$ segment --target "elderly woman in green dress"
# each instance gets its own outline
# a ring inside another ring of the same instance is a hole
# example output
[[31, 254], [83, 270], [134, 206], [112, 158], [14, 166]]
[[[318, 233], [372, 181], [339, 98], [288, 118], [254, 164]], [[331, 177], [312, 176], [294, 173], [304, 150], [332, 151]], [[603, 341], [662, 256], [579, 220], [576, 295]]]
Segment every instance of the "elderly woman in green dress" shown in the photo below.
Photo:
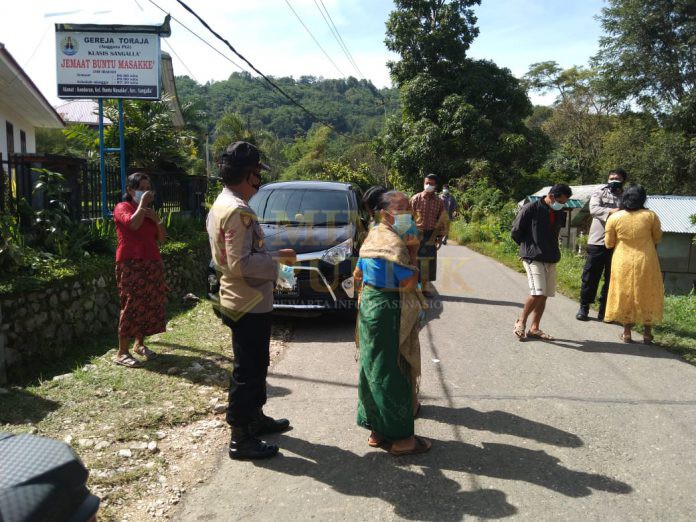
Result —
[[424, 307], [424, 301], [417, 287], [418, 279], [417, 267], [411, 265], [407, 247], [400, 235], [411, 227], [412, 221], [408, 200], [402, 192], [388, 191], [381, 196], [374, 213], [379, 224], [371, 229], [360, 250], [360, 255], [354, 275], [360, 294], [357, 340], [360, 354], [359, 397], [357, 419], [359, 425], [371, 430], [368, 442], [369, 446], [386, 448], [393, 456], [422, 453], [430, 449], [431, 441], [414, 434], [414, 409], [420, 373], [419, 316]]

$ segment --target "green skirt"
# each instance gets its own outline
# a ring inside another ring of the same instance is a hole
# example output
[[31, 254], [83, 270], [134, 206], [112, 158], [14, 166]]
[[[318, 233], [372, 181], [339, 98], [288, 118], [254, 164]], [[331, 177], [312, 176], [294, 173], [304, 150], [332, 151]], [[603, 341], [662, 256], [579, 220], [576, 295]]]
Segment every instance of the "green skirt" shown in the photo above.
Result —
[[357, 424], [369, 429], [391, 441], [408, 438], [414, 434], [413, 395], [409, 367], [403, 359], [399, 360], [399, 341], [401, 306], [399, 292], [379, 290], [366, 285], [362, 292], [358, 321], [358, 330], [360, 350], [360, 369], [358, 391], [359, 396], [357, 415]]

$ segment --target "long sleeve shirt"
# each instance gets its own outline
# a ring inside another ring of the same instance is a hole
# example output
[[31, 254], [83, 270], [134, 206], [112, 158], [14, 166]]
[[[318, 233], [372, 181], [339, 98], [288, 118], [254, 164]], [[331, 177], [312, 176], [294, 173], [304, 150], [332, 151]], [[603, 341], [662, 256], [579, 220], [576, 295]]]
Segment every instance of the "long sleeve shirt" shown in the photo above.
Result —
[[220, 277], [220, 301], [223, 312], [239, 315], [245, 313], [263, 313], [273, 311], [273, 290], [278, 272], [278, 264], [267, 251], [264, 244], [264, 234], [259, 224], [255, 213], [240, 196], [225, 188], [218, 197], [210, 210], [207, 220], [207, 230], [209, 237], [213, 262]]
[[620, 199], [620, 194], [615, 194], [607, 187], [603, 187], [594, 192], [590, 199], [589, 208], [590, 213], [593, 218], [588, 236], [588, 245], [600, 245], [604, 246], [605, 230], [606, 222], [610, 215], [611, 210], [619, 207]]

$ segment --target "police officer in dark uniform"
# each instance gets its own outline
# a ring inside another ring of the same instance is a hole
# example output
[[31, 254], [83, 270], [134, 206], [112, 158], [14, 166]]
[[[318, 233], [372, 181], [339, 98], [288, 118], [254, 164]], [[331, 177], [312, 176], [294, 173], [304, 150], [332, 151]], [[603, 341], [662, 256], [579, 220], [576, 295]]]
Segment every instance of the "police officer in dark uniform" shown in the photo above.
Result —
[[213, 261], [220, 280], [220, 309], [223, 321], [232, 331], [234, 364], [230, 385], [227, 417], [232, 433], [228, 455], [233, 459], [259, 459], [274, 456], [279, 451], [277, 446], [267, 444], [258, 438], [262, 434], [278, 433], [289, 429], [290, 424], [287, 419], [274, 419], [265, 415], [262, 408], [266, 402], [266, 386], [273, 307], [273, 288], [278, 276], [279, 263], [291, 266], [297, 260], [293, 249], [282, 249], [272, 255], [266, 249], [263, 232], [253, 211], [248, 204], [249, 199], [258, 191], [261, 183], [261, 171], [269, 168], [260, 161], [260, 151], [252, 144], [245, 142], [235, 142], [228, 146], [219, 163], [219, 169], [224, 188], [209, 211], [207, 223]]

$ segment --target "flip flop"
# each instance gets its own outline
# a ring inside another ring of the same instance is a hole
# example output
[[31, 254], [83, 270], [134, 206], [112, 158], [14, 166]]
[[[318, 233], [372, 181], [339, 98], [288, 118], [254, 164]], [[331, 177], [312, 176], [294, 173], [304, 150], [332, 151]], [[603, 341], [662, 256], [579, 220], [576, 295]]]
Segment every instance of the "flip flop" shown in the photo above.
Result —
[[131, 368], [137, 368], [143, 366], [139, 361], [132, 357], [131, 353], [127, 353], [120, 356], [113, 357], [113, 363], [126, 367]]
[[389, 453], [394, 456], [400, 456], [421, 454], [426, 452], [430, 450], [432, 446], [431, 442], [424, 438], [419, 436], [415, 436], [415, 447], [407, 450], [395, 450], [393, 446], [389, 449]]
[[384, 446], [387, 442], [385, 438], [378, 439], [373, 437], [371, 434], [368, 438], [368, 445], [371, 447], [376, 448], [380, 448]]
[[630, 335], [626, 336], [623, 333], [619, 335], [619, 339], [623, 342], [628, 344], [634, 342]]
[[521, 340], [523, 340], [525, 336], [525, 325], [518, 319], [515, 323], [513, 330], [513, 333]]
[[147, 347], [147, 346], [144, 345], [134, 348], [135, 353], [142, 356], [148, 361], [153, 359], [157, 357], [158, 355], [157, 353], [151, 350]]
[[541, 330], [534, 330], [536, 331], [529, 330], [526, 335], [529, 338], [552, 341], [556, 339], [552, 336], [546, 333]]

